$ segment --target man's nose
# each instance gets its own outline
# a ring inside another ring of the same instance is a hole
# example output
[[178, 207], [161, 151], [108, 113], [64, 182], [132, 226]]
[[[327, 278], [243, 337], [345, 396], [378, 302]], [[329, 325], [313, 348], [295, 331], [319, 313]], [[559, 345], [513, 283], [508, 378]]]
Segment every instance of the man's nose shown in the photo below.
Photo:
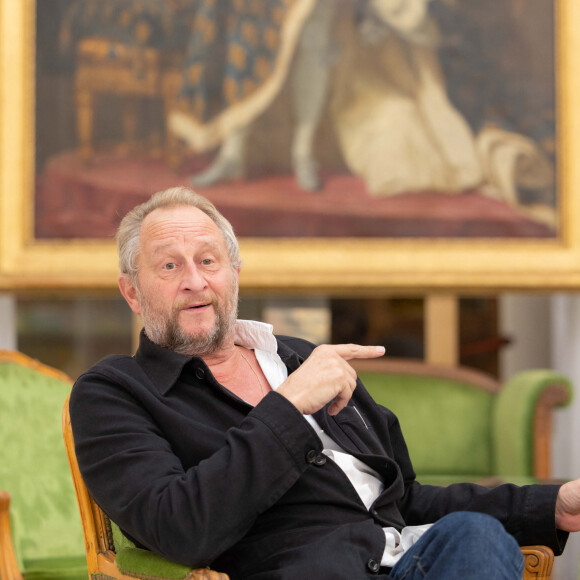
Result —
[[184, 269], [181, 281], [181, 289], [184, 291], [197, 291], [205, 289], [207, 282], [203, 274], [195, 263], [189, 263]]

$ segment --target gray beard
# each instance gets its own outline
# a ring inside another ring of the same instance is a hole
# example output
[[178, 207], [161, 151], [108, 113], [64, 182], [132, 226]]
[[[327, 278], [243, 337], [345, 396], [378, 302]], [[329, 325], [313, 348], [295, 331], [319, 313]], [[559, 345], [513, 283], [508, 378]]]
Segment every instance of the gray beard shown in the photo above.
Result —
[[237, 317], [237, 307], [228, 316], [221, 312], [217, 312], [216, 317], [215, 324], [212, 330], [206, 335], [192, 335], [185, 332], [178, 326], [176, 317], [173, 317], [166, 328], [166, 340], [164, 346], [180, 354], [192, 357], [195, 356], [202, 357], [212, 354], [221, 348], [227, 338], [233, 330]]
[[140, 300], [142, 312], [141, 314], [145, 333], [152, 342], [183, 355], [191, 357], [201, 357], [213, 354], [221, 348], [229, 336], [233, 333], [238, 314], [238, 295], [237, 286], [233, 290], [233, 295], [223, 307], [219, 307], [214, 301], [213, 305], [216, 312], [215, 324], [212, 330], [204, 335], [184, 332], [179, 326], [178, 319], [181, 308], [174, 309], [168, 319], [164, 319], [162, 315], [153, 312], [147, 299], [141, 296]]

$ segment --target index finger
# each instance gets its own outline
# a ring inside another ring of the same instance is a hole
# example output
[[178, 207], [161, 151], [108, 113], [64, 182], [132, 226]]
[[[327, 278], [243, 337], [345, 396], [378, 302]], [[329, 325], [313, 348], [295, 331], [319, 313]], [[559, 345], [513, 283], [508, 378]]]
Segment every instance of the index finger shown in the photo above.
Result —
[[333, 345], [335, 352], [345, 360], [356, 359], [360, 359], [377, 358], [385, 354], [385, 348], [382, 346], [374, 346], [351, 344], [341, 344], [337, 345]]

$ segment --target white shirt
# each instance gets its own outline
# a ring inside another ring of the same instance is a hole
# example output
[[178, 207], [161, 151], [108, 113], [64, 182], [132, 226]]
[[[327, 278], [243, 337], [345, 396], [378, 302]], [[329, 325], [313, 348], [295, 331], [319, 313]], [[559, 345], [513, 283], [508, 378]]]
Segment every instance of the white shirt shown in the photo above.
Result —
[[[274, 336], [272, 325], [256, 321], [238, 320], [236, 326], [235, 343], [246, 348], [253, 349], [258, 362], [272, 389], [276, 390], [287, 377], [287, 369], [277, 353], [277, 342]], [[384, 485], [377, 472], [353, 456], [347, 453], [322, 430], [315, 419], [310, 415], [304, 415], [305, 419], [311, 424], [321, 441], [324, 448], [322, 452], [335, 462], [344, 472], [359, 495], [365, 507], [369, 509], [376, 499], [384, 489]], [[383, 528], [386, 540], [386, 544], [380, 565], [391, 567], [399, 560], [407, 549], [415, 543], [432, 524], [426, 524], [419, 526], [406, 526], [400, 533], [393, 527]]]

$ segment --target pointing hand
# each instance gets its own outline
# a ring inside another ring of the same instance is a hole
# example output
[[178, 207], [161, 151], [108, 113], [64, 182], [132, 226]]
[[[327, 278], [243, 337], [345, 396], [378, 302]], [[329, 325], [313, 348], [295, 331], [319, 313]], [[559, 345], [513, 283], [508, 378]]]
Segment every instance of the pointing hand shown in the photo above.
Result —
[[347, 405], [356, 386], [356, 373], [347, 361], [353, 359], [364, 359], [381, 357], [385, 352], [384, 347], [374, 346], [364, 346], [353, 344], [343, 344], [339, 345], [323, 345], [315, 348], [307, 360], [283, 382], [276, 392], [284, 396], [298, 408], [302, 414], [311, 414], [323, 408], [328, 402], [333, 401], [328, 410], [330, 415], [335, 415]]

